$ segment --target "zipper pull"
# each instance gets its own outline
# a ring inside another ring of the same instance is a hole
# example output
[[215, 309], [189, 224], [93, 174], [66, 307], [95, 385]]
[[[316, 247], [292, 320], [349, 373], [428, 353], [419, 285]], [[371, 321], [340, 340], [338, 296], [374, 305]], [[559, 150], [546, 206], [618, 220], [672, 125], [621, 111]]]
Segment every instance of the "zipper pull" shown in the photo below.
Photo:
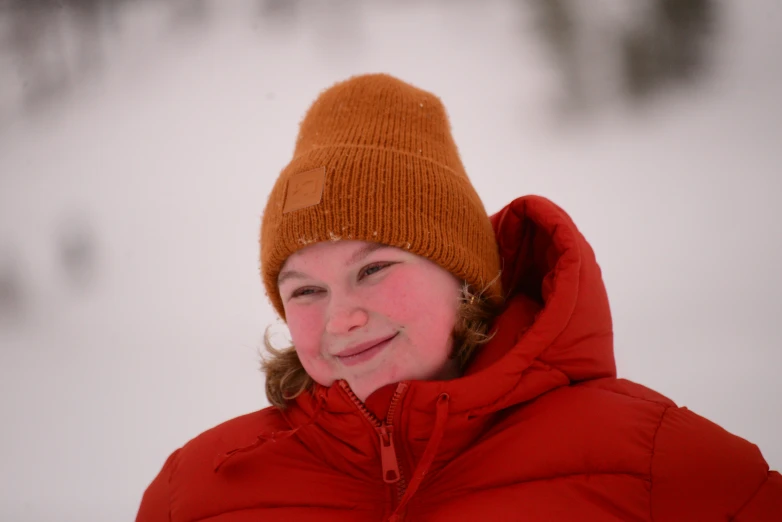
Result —
[[380, 441], [380, 448], [383, 477], [384, 482], [391, 484], [398, 482], [400, 479], [400, 473], [392, 435], [392, 427], [387, 425], [383, 425], [376, 428]]

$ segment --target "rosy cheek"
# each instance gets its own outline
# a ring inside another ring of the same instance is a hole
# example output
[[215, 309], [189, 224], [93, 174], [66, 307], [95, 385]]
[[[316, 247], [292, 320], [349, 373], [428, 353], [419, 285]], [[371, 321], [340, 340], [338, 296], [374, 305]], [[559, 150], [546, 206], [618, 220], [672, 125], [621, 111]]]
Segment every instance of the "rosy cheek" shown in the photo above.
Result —
[[391, 319], [401, 322], [406, 322], [416, 317], [423, 311], [416, 296], [416, 292], [415, 288], [410, 288], [410, 283], [402, 278], [389, 279], [382, 287], [378, 293], [376, 302], [380, 303], [384, 313]]
[[317, 357], [319, 354], [323, 320], [316, 307], [308, 306], [301, 306], [293, 305], [290, 309], [286, 310], [286, 315], [288, 327], [290, 331], [293, 342], [299, 352], [303, 352], [310, 357]]
[[[437, 339], [444, 335], [450, 334], [455, 322], [455, 314], [457, 309], [456, 300], [458, 293], [452, 285], [444, 283], [438, 286], [437, 275], [424, 270], [412, 269], [396, 271], [393, 278], [388, 278], [379, 290], [379, 305], [386, 316], [393, 321], [406, 326], [411, 334], [415, 333], [417, 341], [422, 342], [421, 335], [427, 336], [432, 335]], [[444, 306], [443, 292], [454, 291], [454, 302], [452, 311]]]

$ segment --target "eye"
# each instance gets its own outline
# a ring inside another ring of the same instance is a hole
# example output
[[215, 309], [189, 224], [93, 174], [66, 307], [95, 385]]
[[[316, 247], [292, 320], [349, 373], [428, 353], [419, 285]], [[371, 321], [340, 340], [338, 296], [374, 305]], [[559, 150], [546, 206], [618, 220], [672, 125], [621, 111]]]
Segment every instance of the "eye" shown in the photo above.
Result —
[[385, 262], [380, 262], [378, 263], [371, 264], [363, 268], [359, 274], [359, 280], [369, 276], [373, 275], [390, 266], [395, 263]]
[[320, 292], [320, 289], [311, 287], [304, 287], [295, 290], [291, 295], [290, 298], [302, 297], [307, 296], [311, 296], [316, 294]]

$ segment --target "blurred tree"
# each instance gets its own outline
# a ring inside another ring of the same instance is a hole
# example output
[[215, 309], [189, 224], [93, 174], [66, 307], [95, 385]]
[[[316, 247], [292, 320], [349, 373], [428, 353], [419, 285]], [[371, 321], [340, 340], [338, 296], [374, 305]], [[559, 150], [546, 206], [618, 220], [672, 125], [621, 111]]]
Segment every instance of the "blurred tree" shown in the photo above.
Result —
[[622, 44], [622, 63], [625, 89], [631, 99], [642, 99], [653, 93], [655, 89], [664, 87], [674, 82], [686, 82], [696, 79], [704, 69], [709, 40], [713, 33], [714, 19], [714, 6], [712, 0], [654, 0], [654, 9], [651, 17], [646, 17], [643, 24], [625, 34]]
[[96, 268], [96, 243], [89, 220], [84, 216], [77, 216], [62, 221], [57, 234], [57, 241], [59, 260], [67, 283], [71, 286], [83, 290], [87, 288], [93, 280]]
[[8, 328], [16, 326], [22, 322], [25, 316], [26, 308], [22, 282], [18, 264], [15, 259], [7, 250], [0, 255], [0, 327], [4, 328]]
[[171, 1], [167, 2], [169, 11], [168, 18], [171, 27], [175, 28], [200, 25], [208, 19], [210, 14], [209, 3], [205, 0], [179, 0], [175, 2]]
[[[554, 63], [560, 69], [566, 108], [584, 111], [597, 105], [606, 88], [622, 94], [625, 100], [634, 103], [646, 102], [655, 94], [675, 85], [692, 83], [699, 79], [709, 60], [710, 43], [715, 34], [716, 8], [714, 0], [649, 0], [634, 2], [631, 9], [617, 2], [615, 10], [630, 13], [628, 17], [612, 16], [610, 2], [599, 3], [600, 9], [575, 0], [531, 0], [542, 38], [550, 50]], [[602, 83], [606, 72], [620, 84]], [[603, 24], [593, 23], [595, 18], [602, 18], [607, 22]], [[608, 68], [601, 68], [604, 61]]]
[[69, 89], [69, 73], [65, 55], [60, 21], [63, 15], [61, 2], [50, 0], [8, 0], [3, 9], [4, 16], [10, 17], [8, 33], [4, 38], [4, 47], [12, 53], [17, 74], [23, 86], [22, 103], [26, 109], [35, 109]]
[[0, 36], [0, 53], [8, 53], [14, 66], [13, 74], [1, 78], [5, 83], [15, 76], [21, 86], [21, 108], [28, 112], [37, 111], [62, 98], [74, 89], [81, 87], [86, 76], [99, 71], [104, 62], [106, 36], [119, 31], [119, 12], [126, 7], [137, 8], [141, 2], [155, 3], [161, 8], [161, 16], [167, 23], [166, 31], [201, 23], [209, 18], [209, 2], [205, 0], [169, 0], [164, 2], [156, 0], [0, 0], [0, 23], [4, 17], [8, 22], [0, 24], [0, 30], [6, 29]]
[[289, 25], [295, 21], [298, 15], [300, 4], [300, 0], [260, 0], [258, 10], [259, 16], [264, 20], [269, 19], [285, 25]]

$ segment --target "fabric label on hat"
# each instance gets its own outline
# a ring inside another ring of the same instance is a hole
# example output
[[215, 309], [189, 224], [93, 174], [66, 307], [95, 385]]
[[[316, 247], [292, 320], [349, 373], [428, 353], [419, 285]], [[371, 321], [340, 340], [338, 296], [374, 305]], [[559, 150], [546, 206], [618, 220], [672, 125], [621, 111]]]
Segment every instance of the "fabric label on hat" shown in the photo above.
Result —
[[283, 214], [291, 212], [319, 204], [321, 202], [325, 183], [325, 178], [326, 170], [324, 166], [292, 175], [288, 182], [287, 193], [283, 209]]

